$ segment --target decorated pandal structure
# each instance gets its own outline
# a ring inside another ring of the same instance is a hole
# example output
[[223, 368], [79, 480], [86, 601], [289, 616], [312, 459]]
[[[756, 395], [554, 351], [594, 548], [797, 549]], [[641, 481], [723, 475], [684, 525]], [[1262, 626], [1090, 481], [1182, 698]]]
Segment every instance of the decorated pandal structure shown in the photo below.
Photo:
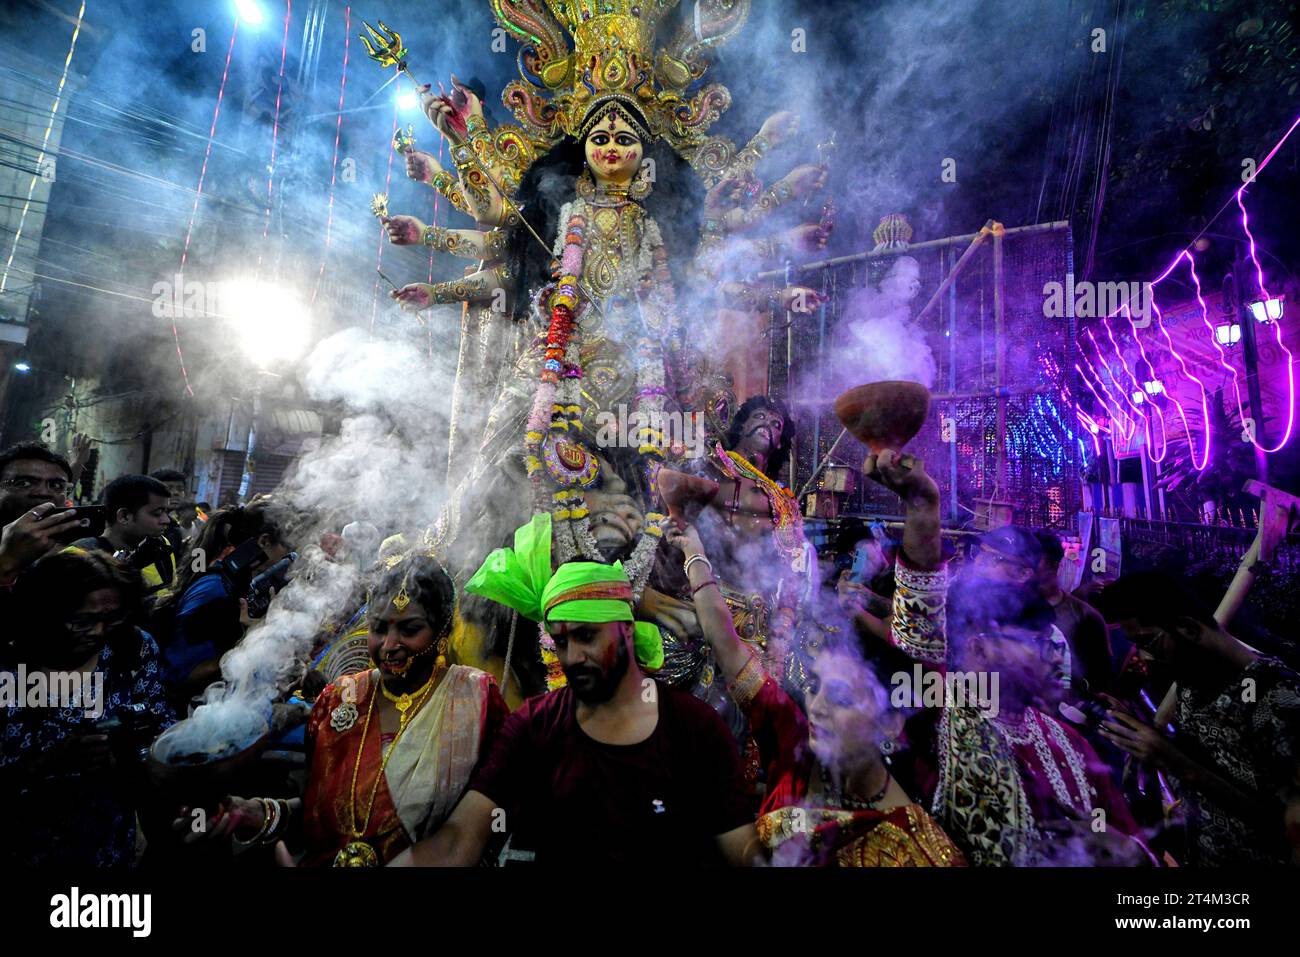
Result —
[[[448, 445], [448, 502], [427, 536], [460, 591], [487, 555], [539, 511], [551, 514], [553, 561], [622, 562], [640, 617], [661, 627], [666, 651], [659, 678], [709, 700], [744, 734], [701, 635], [685, 573], [662, 541], [670, 522], [690, 518], [705, 540], [739, 635], [759, 650], [766, 668], [796, 689], [804, 678], [807, 605], [818, 584], [816, 550], [843, 526], [898, 515], [898, 502], [870, 494], [856, 475], [872, 433], [909, 447], [938, 479], [952, 526], [988, 525], [1013, 513], [1029, 524], [1066, 526], [1078, 504], [1079, 439], [1065, 412], [1074, 377], [1073, 324], [1041, 322], [1041, 299], [1028, 295], [1065, 270], [1071, 241], [1066, 223], [1007, 228], [992, 221], [973, 234], [916, 242], [904, 216], [884, 215], [869, 252], [813, 263], [835, 226], [835, 203], [823, 193], [835, 140], [809, 144], [802, 164], [766, 185], [755, 172], [769, 151], [799, 134], [798, 116], [777, 112], [743, 146], [709, 131], [732, 103], [732, 93], [706, 76], [712, 54], [742, 31], [750, 10], [749, 0], [706, 0], [674, 30], [662, 29], [677, 0], [490, 0], [495, 21], [519, 44], [519, 77], [500, 93], [517, 122], [491, 128], [473, 91], [455, 82], [451, 95], [426, 96], [426, 112], [449, 146], [454, 171], [441, 169], [407, 129], [393, 143], [421, 179], [475, 223], [469, 230], [410, 224], [379, 195], [373, 206], [397, 242], [418, 242], [477, 264], [460, 279], [395, 287], [392, 298], [414, 313], [435, 304], [463, 303]], [[451, 641], [455, 660], [494, 672], [512, 702], [565, 682], [545, 633], [500, 604], [462, 593]], [[315, 664], [326, 682], [367, 667], [362, 609], [348, 608]], [[893, 380], [890, 370], [844, 363], [873, 351], [884, 333], [902, 350], [930, 355], [930, 367], [907, 371], [934, 388]], [[382, 22], [362, 36], [373, 59], [414, 79], [400, 34]]]

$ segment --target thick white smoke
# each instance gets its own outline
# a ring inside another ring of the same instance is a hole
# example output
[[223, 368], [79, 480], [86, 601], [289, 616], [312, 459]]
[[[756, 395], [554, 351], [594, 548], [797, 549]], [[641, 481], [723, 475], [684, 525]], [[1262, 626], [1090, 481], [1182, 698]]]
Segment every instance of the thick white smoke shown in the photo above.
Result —
[[222, 660], [225, 696], [197, 708], [192, 719], [171, 732], [157, 756], [165, 760], [197, 753], [219, 754], [250, 744], [267, 731], [272, 705], [298, 676], [322, 624], [345, 611], [357, 593], [364, 571], [355, 561], [333, 561], [316, 543], [323, 532], [337, 533], [351, 522], [371, 522], [382, 534], [417, 533], [435, 519], [445, 499], [443, 446], [450, 389], [432, 386], [451, 372], [434, 368], [411, 344], [398, 341], [371, 341], [363, 329], [347, 329], [320, 343], [306, 361], [302, 381], [310, 399], [336, 403], [347, 411], [338, 435], [324, 438], [318, 447], [304, 455], [276, 492], [276, 500], [310, 517], [293, 535], [300, 557], [292, 568], [293, 583], [274, 599], [268, 612]]

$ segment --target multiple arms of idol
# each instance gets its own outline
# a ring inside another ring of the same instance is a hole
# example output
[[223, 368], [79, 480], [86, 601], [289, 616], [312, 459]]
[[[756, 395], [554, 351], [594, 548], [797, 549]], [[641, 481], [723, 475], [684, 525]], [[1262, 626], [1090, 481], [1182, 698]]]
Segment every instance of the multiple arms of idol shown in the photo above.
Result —
[[[431, 154], [411, 149], [406, 152], [408, 177], [433, 187], [457, 209], [476, 220], [476, 229], [449, 229], [425, 224], [413, 216], [395, 216], [385, 220], [391, 241], [402, 246], [420, 244], [477, 261], [480, 269], [458, 280], [434, 284], [414, 283], [393, 294], [404, 308], [419, 309], [439, 303], [484, 301], [490, 299], [512, 279], [504, 262], [511, 231], [523, 227], [513, 198], [520, 184], [520, 159], [533, 149], [515, 127], [489, 128], [477, 96], [461, 87], [466, 102], [459, 114], [465, 129], [462, 134], [448, 118], [455, 111], [446, 99], [424, 94], [425, 113], [449, 143], [455, 172], [447, 171]], [[705, 201], [703, 233], [690, 272], [705, 297], [712, 297], [718, 305], [749, 310], [774, 309], [810, 312], [822, 299], [815, 291], [799, 287], [771, 290], [743, 277], [825, 247], [832, 226], [827, 222], [803, 224], [792, 228], [765, 229], [776, 210], [807, 197], [825, 185], [826, 171], [822, 166], [802, 164], [764, 190], [753, 171], [772, 147], [796, 133], [799, 119], [791, 113], [778, 113], [768, 119], [747, 146], [733, 153], [721, 171], [702, 171], [710, 188]]]

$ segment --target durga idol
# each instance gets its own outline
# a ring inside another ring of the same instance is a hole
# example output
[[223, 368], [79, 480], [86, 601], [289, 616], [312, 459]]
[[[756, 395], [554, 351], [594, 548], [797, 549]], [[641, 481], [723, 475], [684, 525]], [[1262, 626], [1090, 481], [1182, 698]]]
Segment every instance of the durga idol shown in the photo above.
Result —
[[[653, 424], [690, 403], [697, 336], [720, 307], [762, 298], [774, 308], [812, 311], [820, 296], [800, 287], [764, 291], [735, 278], [740, 264], [750, 273], [808, 240], [806, 226], [784, 231], [775, 241], [755, 238], [769, 214], [825, 182], [815, 167], [799, 167], [730, 216], [719, 184], [754, 181], [753, 170], [769, 149], [798, 129], [794, 115], [777, 113], [743, 149], [707, 131], [732, 101], [725, 87], [701, 82], [714, 50], [738, 33], [748, 16], [750, 0], [703, 0], [656, 46], [658, 34], [678, 0], [489, 0], [495, 20], [520, 43], [520, 79], [509, 83], [501, 98], [519, 122], [491, 130], [475, 93], [458, 82], [452, 96], [425, 94], [426, 113], [450, 145], [456, 176], [435, 168], [430, 154], [420, 154], [407, 168], [476, 220], [477, 230], [439, 229], [402, 216], [385, 219], [393, 242], [421, 242], [478, 260], [468, 275], [446, 283], [412, 283], [391, 294], [407, 310], [460, 301], [479, 311], [479, 321], [462, 325], [460, 365], [453, 391], [453, 491], [439, 524], [439, 542], [454, 569], [472, 571], [504, 535], [539, 510], [552, 513], [556, 560], [624, 561], [638, 603], [646, 588], [664, 528], [655, 476], [673, 451]], [[640, 500], [645, 518], [624, 555], [603, 555], [592, 529], [590, 502], [612, 469]], [[621, 408], [644, 424], [627, 448], [600, 448], [594, 438], [598, 416]], [[468, 431], [462, 416], [478, 407], [490, 410]]]

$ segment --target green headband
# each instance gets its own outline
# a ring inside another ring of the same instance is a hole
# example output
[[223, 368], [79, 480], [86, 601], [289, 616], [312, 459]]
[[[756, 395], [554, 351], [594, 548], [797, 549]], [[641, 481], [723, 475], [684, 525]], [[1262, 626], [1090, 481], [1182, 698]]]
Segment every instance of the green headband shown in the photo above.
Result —
[[621, 564], [607, 565], [591, 562], [570, 562], [551, 572], [551, 514], [543, 512], [534, 515], [530, 522], [515, 531], [514, 547], [494, 550], [466, 585], [466, 591], [503, 604], [537, 622], [565, 621], [600, 623], [620, 621], [634, 622], [634, 644], [638, 663], [650, 670], [657, 670], [663, 666], [663, 641], [659, 628], [652, 623], [636, 621], [633, 612], [631, 584]]

